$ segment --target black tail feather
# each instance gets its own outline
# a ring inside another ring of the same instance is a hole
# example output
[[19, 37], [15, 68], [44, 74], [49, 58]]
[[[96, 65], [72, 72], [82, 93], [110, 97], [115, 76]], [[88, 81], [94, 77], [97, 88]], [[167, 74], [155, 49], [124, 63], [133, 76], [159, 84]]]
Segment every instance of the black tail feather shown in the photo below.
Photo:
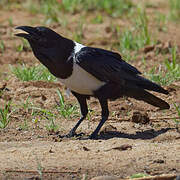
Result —
[[145, 77], [138, 76], [138, 81], [136, 83], [137, 86], [143, 89], [145, 89], [161, 93], [165, 94], [169, 94], [170, 93], [159, 85], [149, 80], [144, 78]]
[[147, 103], [160, 108], [161, 109], [169, 109], [170, 107], [168, 103], [152, 94], [148, 92], [143, 89], [131, 87], [127, 87], [129, 88], [127, 89], [125, 95], [129, 97], [136, 98], [134, 99], [145, 101]]

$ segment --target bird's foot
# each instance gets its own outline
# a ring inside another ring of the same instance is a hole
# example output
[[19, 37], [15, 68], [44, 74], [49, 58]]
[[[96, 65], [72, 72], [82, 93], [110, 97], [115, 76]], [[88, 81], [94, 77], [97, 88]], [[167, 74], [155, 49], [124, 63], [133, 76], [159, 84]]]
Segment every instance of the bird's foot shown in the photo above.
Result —
[[96, 133], [92, 133], [89, 137], [89, 139], [95, 140], [98, 139], [98, 135]]
[[84, 133], [80, 133], [78, 134], [72, 131], [71, 131], [67, 134], [60, 137], [63, 138], [68, 138], [77, 137], [81, 137], [85, 134]]

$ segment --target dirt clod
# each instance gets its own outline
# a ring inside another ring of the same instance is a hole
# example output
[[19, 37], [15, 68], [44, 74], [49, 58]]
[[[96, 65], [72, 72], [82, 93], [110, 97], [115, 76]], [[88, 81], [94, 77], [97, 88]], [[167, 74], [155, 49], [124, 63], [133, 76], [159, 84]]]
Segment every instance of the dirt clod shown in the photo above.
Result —
[[90, 151], [90, 149], [84, 146], [83, 145], [83, 150], [86, 151]]
[[135, 123], [137, 123], [146, 124], [150, 122], [150, 120], [147, 113], [146, 112], [142, 112], [136, 111], [134, 112], [133, 113], [133, 114], [131, 118], [131, 121]]
[[111, 133], [117, 130], [117, 128], [112, 125], [108, 124], [109, 125], [105, 125], [102, 129], [100, 133], [101, 134]]
[[161, 164], [166, 162], [162, 159], [161, 159], [154, 160], [154, 163], [158, 163]]
[[143, 53], [147, 53], [154, 50], [155, 46], [149, 45], [150, 46], [146, 46], [143, 51], [145, 52]]

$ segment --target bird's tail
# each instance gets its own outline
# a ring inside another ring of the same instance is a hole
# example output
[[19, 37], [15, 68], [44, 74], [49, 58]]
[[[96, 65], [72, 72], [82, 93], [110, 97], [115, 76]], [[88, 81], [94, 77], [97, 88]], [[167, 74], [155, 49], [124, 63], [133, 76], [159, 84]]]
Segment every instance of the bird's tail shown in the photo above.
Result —
[[125, 90], [125, 95], [129, 97], [136, 98], [134, 99], [145, 101], [145, 102], [157, 107], [159, 107], [161, 109], [169, 109], [170, 107], [168, 103], [152, 94], [143, 89], [135, 87], [128, 87], [126, 91], [126, 87]]
[[137, 79], [138, 80], [134, 83], [140, 88], [141, 88], [154, 91], [157, 92], [165, 94], [169, 94], [170, 93], [159, 85], [141, 76], [138, 76]]

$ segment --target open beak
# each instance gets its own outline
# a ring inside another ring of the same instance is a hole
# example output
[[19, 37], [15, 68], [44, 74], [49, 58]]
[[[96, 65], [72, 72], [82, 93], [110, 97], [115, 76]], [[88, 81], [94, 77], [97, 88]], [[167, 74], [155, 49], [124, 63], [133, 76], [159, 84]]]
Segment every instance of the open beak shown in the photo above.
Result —
[[22, 32], [14, 34], [17, 36], [22, 37], [24, 37], [26, 39], [31, 39], [37, 37], [38, 33], [37, 34], [37, 29], [33, 27], [27, 26], [19, 26], [15, 28], [15, 29], [19, 31], [20, 29]]

